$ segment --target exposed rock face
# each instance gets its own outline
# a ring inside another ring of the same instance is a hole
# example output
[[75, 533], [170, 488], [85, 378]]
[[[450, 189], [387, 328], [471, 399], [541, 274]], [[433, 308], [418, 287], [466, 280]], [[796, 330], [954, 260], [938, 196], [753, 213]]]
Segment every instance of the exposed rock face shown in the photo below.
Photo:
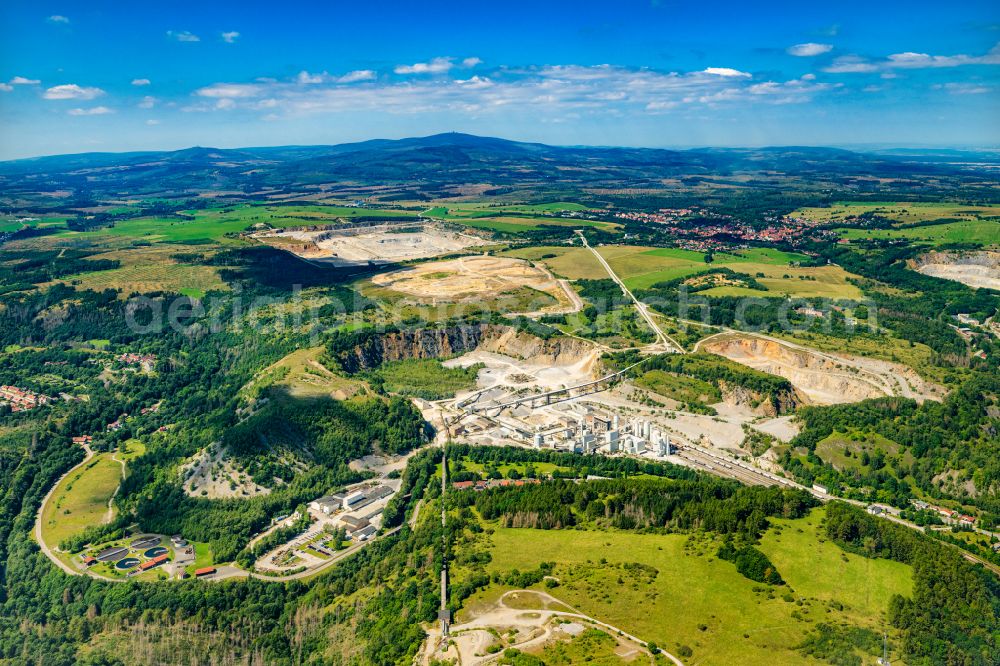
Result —
[[923, 274], [960, 282], [974, 288], [988, 288], [1000, 290], [1000, 251], [968, 251], [946, 252], [935, 251], [923, 254], [911, 263], [911, 267]]
[[773, 393], [763, 393], [751, 390], [745, 387], [732, 385], [720, 379], [719, 387], [723, 397], [723, 401], [731, 405], [748, 408], [755, 414], [768, 417], [774, 417], [793, 412], [799, 404], [804, 402], [795, 389], [786, 390]]
[[735, 334], [714, 339], [702, 346], [702, 350], [715, 353], [758, 370], [784, 377], [794, 385], [797, 398], [806, 403], [819, 404], [837, 404], [884, 396], [899, 395], [921, 400], [927, 397], [936, 397], [933, 387], [929, 386], [911, 369], [902, 365], [874, 359], [819, 352], [765, 338]]
[[396, 331], [370, 337], [341, 357], [341, 365], [348, 373], [376, 368], [386, 362], [413, 359], [448, 358], [476, 350], [486, 351], [531, 360], [540, 364], [560, 365], [573, 363], [593, 350], [585, 341], [567, 338], [542, 339], [508, 326], [493, 324], [454, 325], [446, 328]]

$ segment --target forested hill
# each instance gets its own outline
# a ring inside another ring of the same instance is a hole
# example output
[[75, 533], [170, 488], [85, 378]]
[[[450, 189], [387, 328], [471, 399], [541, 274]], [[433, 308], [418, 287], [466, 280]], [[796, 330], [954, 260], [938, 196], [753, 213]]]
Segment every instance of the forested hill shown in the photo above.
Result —
[[196, 147], [171, 152], [89, 153], [0, 162], [0, 189], [8, 193], [85, 189], [93, 194], [178, 189], [258, 190], [356, 179], [370, 184], [425, 183], [492, 183], [500, 186], [609, 184], [615, 187], [661, 186], [662, 178], [681, 178], [686, 185], [699, 185], [708, 176], [715, 180], [744, 175], [730, 184], [778, 185], [783, 175], [816, 185], [854, 186], [864, 180], [885, 179], [882, 188], [928, 186], [927, 181], [973, 186], [991, 178], [980, 167], [989, 167], [989, 157], [976, 153], [960, 153], [947, 162], [937, 153], [923, 159], [920, 153], [878, 154], [819, 147], [786, 147], [676, 150], [608, 147], [562, 147], [453, 133], [397, 140], [378, 140], [330, 146], [295, 146], [231, 149]]

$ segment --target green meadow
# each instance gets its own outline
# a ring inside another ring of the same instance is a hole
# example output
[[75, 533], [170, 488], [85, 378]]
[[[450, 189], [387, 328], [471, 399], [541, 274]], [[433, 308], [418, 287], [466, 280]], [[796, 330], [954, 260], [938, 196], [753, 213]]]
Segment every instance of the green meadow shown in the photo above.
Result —
[[840, 235], [848, 240], [869, 239], [904, 239], [927, 242], [937, 245], [957, 243], [975, 243], [985, 245], [1000, 245], [1000, 219], [969, 219], [960, 221], [934, 225], [885, 229], [866, 229], [852, 228], [839, 230]]
[[791, 217], [801, 217], [824, 224], [840, 221], [863, 214], [875, 214], [905, 224], [909, 224], [941, 219], [970, 219], [1000, 215], [1000, 205], [973, 205], [954, 202], [937, 202], [931, 203], [915, 202], [839, 202], [827, 207], [805, 207], [792, 212]]
[[[490, 539], [492, 559], [488, 571], [532, 570], [544, 562], [554, 562], [558, 587], [545, 590], [580, 612], [620, 628], [675, 653], [682, 644], [692, 649], [691, 663], [760, 665], [816, 663], [797, 649], [819, 623], [853, 625], [881, 633], [891, 596], [912, 594], [912, 571], [907, 565], [848, 554], [824, 538], [820, 524], [824, 511], [821, 507], [802, 520], [776, 520], [760, 544], [788, 585], [768, 586], [754, 582], [737, 573], [733, 565], [715, 557], [718, 541], [706, 535], [654, 534], [609, 531], [516, 529], [496, 527]], [[503, 589], [493, 585], [466, 602], [467, 607], [479, 606], [498, 596]]]
[[108, 502], [121, 481], [122, 467], [107, 453], [97, 455], [83, 467], [72, 472], [58, 484], [48, 503], [44, 506], [41, 519], [42, 534], [45, 541], [50, 547], [57, 547], [61, 541], [82, 531], [88, 527], [101, 524], [107, 515]]

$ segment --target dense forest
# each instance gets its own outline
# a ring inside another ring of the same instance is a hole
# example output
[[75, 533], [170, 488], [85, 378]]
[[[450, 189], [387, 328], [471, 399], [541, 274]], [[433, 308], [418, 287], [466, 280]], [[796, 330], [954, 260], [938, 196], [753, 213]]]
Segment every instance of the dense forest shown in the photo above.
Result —
[[[908, 478], [924, 493], [932, 497], [952, 497], [983, 509], [982, 526], [1000, 525], [1000, 507], [995, 490], [1000, 481], [1000, 420], [996, 411], [1000, 393], [1000, 372], [976, 371], [941, 402], [927, 401], [922, 404], [903, 398], [880, 398], [853, 404], [802, 408], [798, 414], [803, 426], [781, 461], [787, 469], [806, 482], [818, 481], [839, 489], [870, 488], [873, 494], [862, 493], [859, 498], [883, 501], [905, 508], [913, 494]], [[815, 455], [817, 444], [836, 432], [853, 431], [876, 434], [904, 446], [908, 456], [898, 455], [870, 461], [866, 471], [838, 471]], [[958, 495], [935, 479], [943, 470], [959, 470], [972, 481], [978, 492]], [[804, 458], [795, 452], [801, 449], [807, 452]]]

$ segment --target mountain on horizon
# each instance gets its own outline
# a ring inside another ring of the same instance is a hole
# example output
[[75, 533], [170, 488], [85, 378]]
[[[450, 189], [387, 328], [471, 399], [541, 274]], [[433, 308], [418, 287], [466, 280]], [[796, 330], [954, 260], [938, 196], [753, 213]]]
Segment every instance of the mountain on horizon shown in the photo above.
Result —
[[879, 180], [949, 177], [973, 183], [984, 176], [974, 168], [977, 161], [960, 152], [931, 152], [925, 161], [915, 152], [871, 154], [829, 147], [783, 146], [756, 148], [709, 148], [677, 149], [582, 146], [557, 146], [451, 132], [421, 137], [380, 139], [333, 145], [224, 148], [196, 146], [178, 150], [59, 155], [0, 162], [0, 190], [8, 196], [23, 192], [66, 190], [104, 196], [201, 191], [254, 191], [309, 187], [331, 182], [356, 182], [368, 185], [410, 186], [439, 195], [443, 188], [472, 184], [504, 188], [662, 188], [665, 182], [677, 181], [696, 186], [703, 179], [733, 179], [729, 186], [780, 187], [779, 176], [797, 177], [832, 187], [862, 179]]

